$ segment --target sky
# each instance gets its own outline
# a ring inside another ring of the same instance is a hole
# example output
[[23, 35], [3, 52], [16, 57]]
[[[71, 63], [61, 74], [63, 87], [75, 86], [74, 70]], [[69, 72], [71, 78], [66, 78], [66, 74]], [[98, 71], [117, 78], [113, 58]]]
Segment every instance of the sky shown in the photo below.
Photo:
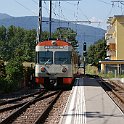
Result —
[[[115, 15], [123, 15], [124, 13], [124, 2], [112, 2], [112, 0], [67, 0], [69, 1], [63, 0], [53, 0], [52, 5], [52, 18], [64, 20], [68, 21], [90, 21], [93, 23], [89, 24], [86, 22], [85, 23], [79, 22], [83, 24], [92, 26], [105, 29], [105, 30], [107, 29], [107, 25], [106, 20], [107, 22], [108, 17], [111, 17]], [[37, 16], [38, 14], [38, 4], [39, 0], [0, 0], [0, 13], [5, 13], [15, 17], [28, 16]], [[49, 17], [49, 0], [42, 0], [43, 10], [43, 17]]]

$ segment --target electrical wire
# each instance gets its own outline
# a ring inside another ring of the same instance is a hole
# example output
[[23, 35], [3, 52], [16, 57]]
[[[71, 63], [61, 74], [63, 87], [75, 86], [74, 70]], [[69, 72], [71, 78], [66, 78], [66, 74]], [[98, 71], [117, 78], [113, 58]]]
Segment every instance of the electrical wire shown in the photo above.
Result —
[[[78, 0], [77, 4], [69, 3], [71, 2], [65, 2], [74, 6], [76, 6], [76, 11], [78, 12], [74, 12], [77, 14], [74, 15], [76, 19], [77, 23], [76, 24], [77, 27], [78, 19], [79, 11], [81, 11], [83, 16], [89, 21], [89, 17], [88, 19], [87, 15], [83, 14], [83, 12], [80, 8], [79, 6], [80, 2], [79, 0]], [[60, 3], [60, 0], [59, 3], [59, 10], [60, 8], [59, 13], [56, 13], [55, 9], [53, 9], [53, 12], [56, 18], [58, 15], [60, 21], [61, 17], [62, 19], [67, 20], [69, 19], [65, 18], [64, 13], [63, 15], [62, 7]], [[16, 0], [15, 1], [15, 2], [22, 6], [22, 7], [36, 15], [38, 14], [35, 13], [31, 11], [33, 10], [31, 10], [27, 7], [22, 4]], [[46, 5], [46, 4], [45, 0], [43, 4], [44, 4], [42, 7], [46, 10], [48, 10], [45, 12], [50, 13], [48, 12], [49, 10], [49, 9], [43, 6]], [[109, 5], [113, 5], [102, 0], [97, 0], [99, 1]], [[36, 4], [38, 4], [35, 0], [31, 0]], [[112, 7], [109, 13], [110, 15], [111, 13], [113, 8]], [[99, 22], [97, 27], [100, 26], [101, 22], [100, 24]], [[68, 25], [69, 27], [69, 22]], [[76, 29], [77, 31], [77, 28]]]
[[[79, 10], [86, 19], [87, 20], [89, 21], [89, 19], [87, 15], [86, 16], [80, 7], [78, 8]], [[78, 5], [77, 4], [71, 3], [67, 1], [66, 3], [74, 6], [74, 7]]]
[[34, 0], [31, 0], [36, 4], [37, 4], [39, 3]]
[[[61, 15], [60, 15], [62, 11], [61, 10], [61, 5], [60, 0], [59, 1], [59, 16], [60, 14], [59, 19], [59, 28], [60, 26], [60, 20], [61, 18], [60, 19]], [[60, 33], [60, 35], [61, 35], [61, 34]]]
[[[53, 7], [53, 12], [56, 18], [58, 18], [59, 20], [61, 19], [62, 20], [70, 21], [64, 15], [62, 10], [61, 2], [58, 3], [58, 5], [53, 4], [53, 6], [55, 6], [55, 7]], [[55, 10], [57, 10], [57, 6], [58, 6], [58, 8], [59, 10], [56, 12]], [[58, 12], [58, 13], [57, 12]]]
[[75, 15], [76, 19], [76, 25], [75, 23], [76, 27], [76, 31], [77, 33], [77, 28], [78, 16], [78, 12], [79, 8], [78, 10], [79, 6], [79, 0], [78, 1], [76, 6], [77, 10], [76, 8], [77, 13], [76, 11], [76, 17]]
[[[47, 5], [45, 0], [43, 0], [44, 3], [42, 4], [45, 4], [41, 6], [46, 10], [47, 14], [49, 14], [49, 9], [46, 7], [43, 6], [46, 5]], [[38, 4], [39, 3], [34, 0], [32, 0], [34, 3], [38, 5]]]
[[16, 3], [20, 5], [27, 10], [31, 12], [35, 15], [38, 15], [36, 13], [27, 7], [22, 4], [16, 0], [14, 0]]
[[96, 0], [99, 1], [105, 4], [111, 5], [112, 4], [105, 1], [101, 0]]

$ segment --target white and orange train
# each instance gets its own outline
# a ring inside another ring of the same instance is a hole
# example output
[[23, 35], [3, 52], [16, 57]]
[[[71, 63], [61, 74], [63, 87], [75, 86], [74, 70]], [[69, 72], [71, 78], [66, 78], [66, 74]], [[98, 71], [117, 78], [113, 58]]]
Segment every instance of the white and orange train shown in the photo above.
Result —
[[71, 85], [76, 74], [78, 70], [78, 55], [76, 51], [73, 48], [71, 44], [62, 40], [45, 40], [47, 41], [40, 42], [37, 44], [36, 49], [36, 58], [35, 75], [35, 80], [37, 84], [41, 84], [46, 88], [48, 88], [54, 86], [69, 86]]

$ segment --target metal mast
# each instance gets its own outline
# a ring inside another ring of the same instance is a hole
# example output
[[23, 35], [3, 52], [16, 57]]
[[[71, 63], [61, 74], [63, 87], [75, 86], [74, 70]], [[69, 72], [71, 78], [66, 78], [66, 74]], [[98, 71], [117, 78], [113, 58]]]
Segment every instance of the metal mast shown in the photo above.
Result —
[[123, 5], [124, 5], [124, 1], [116, 0], [118, 1], [110, 1], [112, 2], [112, 6], [115, 4], [113, 3], [118, 3], [118, 7], [119, 7], [119, 3]]
[[49, 25], [49, 29], [50, 33], [49, 38], [51, 38], [52, 30], [51, 29], [52, 25], [51, 27], [52, 23], [52, 0], [50, 0], [50, 12]]
[[[42, 21], [43, 23], [42, 18], [42, 0], [39, 0], [39, 16], [38, 23], [39, 21], [38, 34], [37, 38], [38, 36], [38, 42], [41, 42], [42, 40]], [[49, 38], [51, 38], [52, 32], [52, 0], [46, 0], [44, 1], [50, 1], [50, 13], [49, 17], [50, 15], [49, 20], [49, 31], [50, 35], [49, 33]], [[76, 0], [65, 0], [66, 1], [78, 1]], [[89, 21], [85, 21], [83, 22], [88, 22], [91, 23]], [[57, 1], [59, 0], [53, 0], [53, 1]], [[60, 1], [64, 1], [64, 0], [60, 0]], [[81, 22], [82, 22], [82, 21], [81, 20]]]
[[42, 34], [42, 0], [39, 0], [39, 16], [38, 23], [39, 21], [38, 34], [38, 42], [41, 42], [42, 37], [41, 32]]

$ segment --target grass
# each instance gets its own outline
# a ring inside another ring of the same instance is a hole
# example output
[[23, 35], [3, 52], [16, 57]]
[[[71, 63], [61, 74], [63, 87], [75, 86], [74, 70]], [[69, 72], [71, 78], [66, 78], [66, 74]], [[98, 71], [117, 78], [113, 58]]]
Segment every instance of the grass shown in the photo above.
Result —
[[107, 74], [100, 72], [98, 72], [98, 68], [94, 66], [87, 65], [86, 68], [86, 74], [97, 75], [104, 78], [124, 78], [124, 74], [119, 75], [112, 73], [107, 73]]

